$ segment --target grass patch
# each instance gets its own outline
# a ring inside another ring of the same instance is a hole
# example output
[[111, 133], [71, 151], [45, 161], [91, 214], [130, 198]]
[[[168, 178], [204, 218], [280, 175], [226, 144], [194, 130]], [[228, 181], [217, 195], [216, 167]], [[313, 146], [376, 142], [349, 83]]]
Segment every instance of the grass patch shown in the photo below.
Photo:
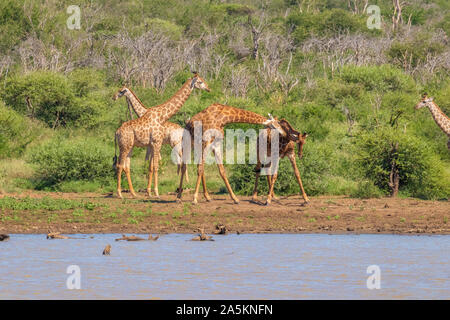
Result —
[[102, 204], [77, 200], [61, 199], [54, 199], [49, 197], [39, 198], [32, 198], [28, 197], [19, 199], [12, 197], [5, 197], [0, 199], [0, 209], [19, 210], [46, 210], [51, 211], [66, 210], [82, 208], [89, 210], [92, 210], [98, 207], [106, 207]]

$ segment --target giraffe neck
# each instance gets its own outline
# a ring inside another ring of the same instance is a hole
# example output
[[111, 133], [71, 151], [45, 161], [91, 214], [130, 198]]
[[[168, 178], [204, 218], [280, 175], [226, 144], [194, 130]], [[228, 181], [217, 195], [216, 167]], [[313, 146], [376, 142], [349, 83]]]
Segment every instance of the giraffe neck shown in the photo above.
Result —
[[436, 123], [441, 129], [441, 130], [445, 132], [450, 139], [450, 120], [437, 105], [437, 104], [432, 101], [426, 105], [428, 106], [428, 107]]
[[132, 107], [135, 112], [138, 116], [138, 117], [142, 117], [147, 111], [147, 109], [137, 97], [129, 88], [126, 94], [126, 95], [127, 102], [128, 102]]
[[224, 110], [226, 115], [224, 118], [224, 121], [223, 125], [225, 125], [231, 123], [241, 123], [258, 124], [262, 124], [267, 121], [267, 118], [253, 112], [241, 109], [225, 106]]
[[158, 106], [151, 108], [156, 111], [159, 115], [159, 123], [163, 123], [170, 119], [174, 115], [177, 113], [180, 108], [181, 108], [192, 92], [191, 85], [192, 79], [188, 79], [180, 89], [166, 102]]

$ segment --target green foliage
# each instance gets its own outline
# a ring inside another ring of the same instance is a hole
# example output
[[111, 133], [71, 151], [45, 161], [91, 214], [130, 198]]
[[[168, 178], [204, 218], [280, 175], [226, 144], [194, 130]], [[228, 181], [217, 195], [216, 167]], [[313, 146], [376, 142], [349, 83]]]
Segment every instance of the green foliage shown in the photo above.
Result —
[[333, 9], [313, 14], [307, 12], [294, 12], [289, 15], [286, 21], [288, 28], [293, 27], [293, 38], [299, 43], [314, 35], [319, 36], [327, 35], [327, 36], [339, 34], [345, 32], [353, 33], [358, 31], [365, 33], [370, 32], [366, 25], [366, 22], [364, 17], [351, 14], [349, 11], [338, 8]]
[[[4, 53], [17, 44], [33, 27], [23, 14], [23, 10], [24, 0], [3, 0], [0, 4], [0, 40], [0, 52]], [[34, 21], [38, 21], [38, 12], [36, 7], [32, 5], [32, 16]]]
[[[399, 189], [404, 192], [413, 196], [427, 198], [431, 198], [448, 197], [450, 190], [450, 186], [443, 181], [445, 175], [442, 163], [434, 157], [428, 145], [416, 138], [390, 128], [381, 128], [373, 132], [362, 133], [358, 135], [356, 143], [358, 152], [357, 161], [364, 176], [371, 181], [385, 194], [390, 193], [389, 182], [389, 178], [392, 163], [394, 160], [399, 172], [400, 182]], [[396, 153], [393, 147], [398, 142], [398, 149]]]
[[10, 108], [6, 107], [0, 99], [0, 158], [21, 156], [29, 144], [36, 139], [42, 129], [40, 125], [36, 122], [24, 117]]
[[31, 151], [28, 159], [32, 164], [36, 165], [36, 168], [41, 187], [45, 187], [54, 186], [64, 181], [84, 180], [86, 181], [105, 178], [113, 176], [112, 159], [113, 153], [112, 149], [99, 142], [97, 139], [90, 138], [81, 140], [69, 139], [68, 140], [56, 139], [43, 144]]
[[401, 91], [412, 92], [415, 88], [413, 79], [405, 74], [400, 70], [389, 65], [375, 66], [362, 66], [360, 67], [348, 65], [343, 67], [339, 77], [346, 82], [361, 85], [368, 91], [386, 92], [389, 91]]
[[97, 207], [105, 206], [98, 203], [88, 202], [76, 200], [62, 199], [58, 198], [54, 199], [49, 197], [39, 198], [38, 199], [27, 197], [19, 199], [12, 197], [5, 197], [0, 199], [0, 209], [19, 210], [43, 210], [54, 211], [74, 209], [79, 208], [83, 208], [91, 210]]
[[[34, 117], [44, 122], [49, 126], [53, 128], [60, 126], [67, 126], [71, 125], [88, 127], [94, 125], [97, 121], [101, 110], [105, 108], [105, 100], [95, 94], [94, 90], [102, 86], [99, 74], [91, 71], [82, 70], [78, 70], [71, 75], [70, 80], [66, 77], [58, 73], [43, 71], [35, 72], [24, 75], [17, 75], [11, 78], [7, 81], [4, 98], [6, 103], [18, 112]], [[30, 98], [31, 106], [27, 104], [27, 98]]]

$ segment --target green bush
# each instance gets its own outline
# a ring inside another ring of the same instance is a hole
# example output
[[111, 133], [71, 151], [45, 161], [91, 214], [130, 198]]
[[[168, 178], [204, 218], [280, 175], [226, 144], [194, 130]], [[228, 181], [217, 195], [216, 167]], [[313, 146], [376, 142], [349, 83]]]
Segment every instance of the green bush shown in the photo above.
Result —
[[[24, 75], [17, 75], [11, 78], [7, 81], [4, 98], [7, 104], [20, 113], [25, 114], [38, 119], [44, 122], [50, 127], [55, 128], [61, 126], [68, 126], [72, 125], [81, 126], [92, 126], [100, 116], [102, 109], [105, 109], [106, 100], [101, 96], [92, 91], [102, 85], [98, 83], [98, 74], [94, 73], [97, 77], [95, 78], [92, 73], [82, 71], [78, 71], [72, 74], [73, 83], [62, 74], [45, 71], [40, 71]], [[32, 108], [28, 107], [26, 100], [29, 96]], [[83, 97], [88, 91], [89, 95]]]
[[355, 32], [372, 33], [366, 26], [366, 19], [362, 16], [353, 15], [349, 11], [338, 8], [332, 9], [317, 13], [312, 14], [309, 12], [294, 12], [289, 15], [286, 21], [288, 28], [293, 28], [293, 38], [297, 43], [301, 43], [312, 35], [321, 36], [325, 35], [329, 36], [339, 34], [346, 32], [354, 33]]
[[0, 100], [0, 158], [13, 157], [22, 155], [25, 149], [32, 141], [36, 139], [42, 129], [40, 125], [34, 121], [30, 120], [4, 105], [5, 104]]
[[64, 140], [60, 138], [48, 142], [38, 147], [31, 151], [29, 156], [28, 161], [35, 165], [41, 187], [45, 187], [54, 186], [64, 181], [68, 181], [83, 180], [88, 181], [96, 179], [102, 179], [110, 177], [114, 175], [112, 164], [113, 150], [109, 147], [99, 142], [94, 138], [90, 138], [83, 140], [70, 139]]
[[343, 67], [340, 75], [340, 79], [348, 83], [352, 83], [362, 85], [366, 90], [382, 92], [402, 90], [408, 92], [415, 92], [415, 87], [413, 79], [401, 71], [401, 70], [389, 65], [375, 66], [358, 66], [348, 65]]
[[[385, 194], [390, 193], [389, 182], [389, 177], [391, 170], [391, 164], [394, 159], [398, 169], [400, 179], [399, 186], [399, 191], [411, 196], [433, 199], [441, 197], [449, 197], [450, 187], [447, 181], [443, 165], [433, 154], [430, 147], [427, 144], [416, 138], [390, 128], [381, 128], [372, 132], [363, 132], [357, 136], [356, 144], [357, 148], [357, 161], [361, 170], [363, 175], [368, 179]], [[393, 146], [398, 142], [398, 148], [397, 152], [393, 152]]]

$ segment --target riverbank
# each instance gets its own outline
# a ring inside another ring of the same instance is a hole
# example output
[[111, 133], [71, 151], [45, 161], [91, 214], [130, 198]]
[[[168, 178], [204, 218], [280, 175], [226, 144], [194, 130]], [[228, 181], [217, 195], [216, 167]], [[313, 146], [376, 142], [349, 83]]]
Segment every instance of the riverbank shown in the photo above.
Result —
[[230, 232], [249, 233], [358, 233], [375, 234], [379, 233], [406, 234], [450, 234], [450, 201], [427, 201], [416, 199], [393, 199], [389, 198], [371, 199], [357, 199], [333, 196], [312, 197], [310, 204], [304, 205], [300, 196], [281, 197], [269, 206], [250, 202], [250, 197], [240, 197], [241, 203], [235, 206], [227, 194], [213, 195], [213, 201], [207, 202], [202, 199], [198, 205], [191, 204], [192, 195], [185, 194], [182, 203], [177, 203], [174, 195], [164, 195], [159, 199], [154, 198], [148, 199], [141, 193], [139, 199], [130, 199], [128, 193], [124, 193], [125, 200], [118, 199], [109, 194], [79, 193], [30, 192], [16, 194], [0, 194], [0, 233], [22, 233], [27, 234], [38, 233], [59, 232], [67, 234], [86, 233], [195, 233], [198, 227], [203, 227], [208, 234], [214, 232], [216, 224], [224, 224]]

